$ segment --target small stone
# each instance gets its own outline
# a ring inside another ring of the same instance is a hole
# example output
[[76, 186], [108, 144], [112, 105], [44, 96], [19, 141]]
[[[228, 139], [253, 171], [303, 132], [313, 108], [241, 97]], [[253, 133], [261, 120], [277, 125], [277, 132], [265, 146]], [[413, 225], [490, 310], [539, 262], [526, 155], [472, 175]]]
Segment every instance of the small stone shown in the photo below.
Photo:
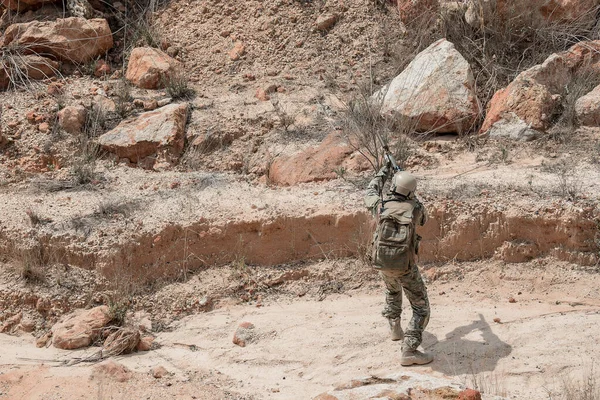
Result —
[[496, 317], [497, 318], [495, 318], [492, 320], [496, 323], [501, 323], [501, 319]]
[[317, 29], [321, 31], [326, 31], [330, 29], [335, 25], [338, 20], [338, 16], [335, 14], [322, 14], [317, 18], [316, 25]]
[[137, 346], [137, 350], [140, 351], [147, 351], [151, 350], [154, 339], [152, 336], [145, 336], [140, 339], [140, 340]]
[[145, 111], [150, 111], [154, 110], [159, 107], [158, 106], [157, 100], [153, 99], [142, 102], [144, 103], [143, 104], [143, 107]]
[[52, 83], [50, 83], [47, 88], [47, 93], [51, 95], [58, 95], [63, 93], [62, 84], [54, 82]]
[[270, 96], [267, 93], [263, 88], [258, 88], [255, 95], [256, 98], [261, 101], [266, 101], [270, 100]]
[[25, 332], [32, 332], [35, 330], [36, 324], [34, 320], [28, 317], [24, 317], [20, 322], [20, 329], [24, 331]]
[[172, 98], [168, 97], [168, 98], [161, 99], [157, 101], [158, 108], [159, 107], [163, 107], [171, 103], [172, 102]]
[[102, 77], [110, 74], [111, 70], [110, 65], [103, 60], [100, 60], [96, 62], [94, 73], [94, 76], [98, 77]]
[[509, 303], [515, 303], [518, 301], [513, 297], [511, 297], [508, 299]]
[[44, 122], [38, 125], [38, 130], [43, 133], [48, 133], [50, 129], [50, 125], [46, 122]]
[[87, 111], [83, 106], [79, 105], [77, 106], [69, 106], [65, 108], [58, 112], [58, 121], [61, 128], [67, 132], [72, 134], [76, 134], [81, 133], [85, 123]]
[[233, 48], [229, 51], [229, 56], [232, 61], [236, 61], [240, 59], [245, 53], [245, 47], [243, 43], [239, 41], [235, 43]]
[[159, 379], [169, 374], [165, 367], [161, 366], [157, 366], [151, 369], [151, 373], [154, 378]]
[[36, 347], [40, 348], [45, 347], [46, 347], [52, 336], [52, 333], [49, 331], [36, 340]]
[[30, 111], [26, 113], [26, 118], [30, 123], [34, 123], [37, 115], [34, 111]]
[[233, 339], [233, 343], [241, 347], [245, 347], [246, 345], [255, 341], [256, 337], [255, 331], [255, 327], [252, 323], [248, 322], [243, 322], [239, 324], [239, 325], [234, 335]]
[[177, 57], [180, 51], [180, 49], [179, 47], [171, 46], [166, 49], [167, 56], [168, 55], [173, 58]]
[[93, 369], [92, 377], [103, 381], [107, 378], [110, 378], [118, 382], [125, 382], [129, 380], [132, 376], [131, 371], [123, 365], [116, 362], [111, 359], [109, 359], [97, 365]]

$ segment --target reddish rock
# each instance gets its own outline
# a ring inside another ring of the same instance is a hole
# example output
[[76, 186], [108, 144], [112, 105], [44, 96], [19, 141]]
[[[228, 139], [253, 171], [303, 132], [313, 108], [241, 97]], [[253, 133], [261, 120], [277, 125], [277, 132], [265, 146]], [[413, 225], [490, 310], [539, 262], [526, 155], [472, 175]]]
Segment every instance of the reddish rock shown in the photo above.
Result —
[[188, 104], [171, 104], [156, 110], [144, 113], [135, 118], [121, 122], [116, 128], [104, 134], [98, 138], [98, 143], [106, 150], [115, 154], [121, 158], [128, 158], [131, 162], [136, 163], [149, 156], [161, 153], [170, 161], [174, 161], [178, 159], [183, 149], [184, 143], [184, 135], [188, 109]]
[[265, 90], [266, 89], [260, 88], [258, 88], [255, 95], [256, 98], [261, 101], [266, 101], [270, 100], [270, 97]]
[[123, 365], [118, 363], [111, 359], [109, 359], [93, 367], [92, 379], [105, 380], [108, 378], [115, 381], [120, 382], [126, 382], [132, 378], [132, 372], [128, 368]]
[[50, 130], [50, 126], [48, 122], [43, 122], [38, 125], [38, 130], [43, 133], [48, 133]]
[[242, 42], [239, 41], [234, 44], [234, 47], [230, 50], [229, 55], [229, 56], [232, 61], [236, 61], [240, 59], [245, 53], [246, 48]]
[[85, 108], [80, 105], [75, 106], [68, 106], [58, 112], [58, 122], [61, 128], [67, 132], [73, 134], [77, 134], [81, 133], [85, 123], [86, 119], [87, 112]]
[[102, 77], [111, 73], [111, 68], [109, 64], [106, 61], [102, 60], [98, 60], [95, 65], [94, 74], [94, 76], [98, 77]]
[[468, 389], [461, 391], [459, 394], [458, 400], [482, 400], [481, 394], [479, 391], [472, 389]]
[[157, 107], [158, 109], [158, 103], [156, 99], [150, 99], [152, 100], [143, 101], [142, 105], [144, 110], [147, 111], [151, 111], [156, 109]]
[[34, 110], [31, 110], [26, 113], [26, 118], [29, 123], [34, 123], [37, 115]]
[[19, 326], [19, 328], [25, 332], [32, 332], [35, 330], [36, 324], [35, 320], [29, 317], [25, 317], [21, 319]]
[[327, 393], [323, 393], [313, 398], [313, 400], [339, 400], [338, 397], [336, 397]]
[[239, 325], [234, 335], [233, 339], [233, 343], [241, 347], [245, 347], [246, 345], [255, 341], [256, 339], [255, 327], [252, 323], [248, 322], [243, 322], [239, 324]]
[[373, 96], [381, 101], [381, 111], [382, 115], [398, 119], [402, 124], [408, 124], [408, 129], [422, 132], [449, 132], [462, 133], [467, 132], [473, 127], [480, 112], [480, 108], [474, 88], [475, 84], [472, 72], [468, 63], [455, 48], [453, 44], [442, 38], [417, 55], [402, 73], [393, 79], [390, 83]]
[[154, 378], [158, 379], [163, 378], [163, 377], [168, 375], [168, 373], [167, 369], [163, 366], [156, 366], [151, 369], [151, 373]]
[[323, 14], [319, 15], [315, 23], [317, 29], [321, 31], [325, 31], [329, 30], [336, 24], [338, 20], [338, 16], [335, 14], [328, 13], [330, 14]]
[[82, 310], [74, 315], [68, 317], [62, 322], [56, 324], [52, 327], [53, 337], [53, 343], [55, 347], [68, 350], [89, 346], [99, 337], [101, 329], [107, 325], [111, 320], [108, 306], [104, 305], [87, 310]]
[[179, 62], [160, 50], [148, 47], [134, 48], [131, 53], [126, 73], [126, 78], [135, 85], [141, 88], [150, 89], [156, 89], [164, 87], [168, 81], [181, 66]]
[[10, 81], [9, 70], [7, 66], [6, 66], [4, 62], [0, 61], [0, 90], [4, 90], [8, 88], [10, 85]]
[[597, 127], [600, 126], [600, 85], [591, 91], [577, 100], [575, 106], [576, 117], [580, 125]]
[[327, 136], [320, 145], [310, 148], [291, 156], [280, 156], [273, 161], [269, 170], [269, 178], [271, 182], [280, 185], [294, 185], [299, 183], [319, 181], [335, 179], [337, 176], [334, 170], [344, 165], [349, 155], [353, 153], [353, 149], [343, 140], [339, 134], [334, 133]]
[[47, 87], [47, 93], [54, 96], [59, 95], [63, 93], [63, 84], [62, 84], [58, 82], [52, 82], [54, 83], [50, 83]]
[[485, 120], [481, 128], [482, 133], [491, 129], [494, 124], [508, 118], [514, 120], [515, 116], [531, 128], [540, 131], [545, 131], [551, 126], [552, 118], [559, 109], [561, 96], [565, 96], [565, 89], [576, 74], [580, 73], [586, 68], [594, 67], [600, 60], [600, 41], [592, 41], [576, 44], [567, 51], [551, 55], [541, 64], [533, 67], [521, 73], [507, 87], [496, 92], [489, 104]]
[[154, 339], [152, 336], [145, 336], [140, 339], [140, 340], [137, 346], [137, 351], [147, 351], [151, 350]]
[[10, 332], [21, 320], [23, 315], [22, 312], [20, 312], [16, 314], [5, 320], [1, 326], [0, 327], [0, 333]]
[[26, 54], [46, 54], [51, 55], [62, 61], [77, 63], [85, 63], [105, 54], [113, 45], [113, 38], [106, 19], [88, 19], [73, 17], [49, 22], [36, 21], [11, 25], [6, 29], [1, 45], [6, 46], [21, 47]]
[[36, 303], [35, 307], [38, 312], [42, 314], [45, 313], [51, 309], [51, 303], [49, 299], [45, 298], [39, 298], [36, 302]]
[[25, 55], [20, 58], [19, 63], [21, 68], [30, 79], [38, 80], [50, 78], [57, 74], [59, 66], [58, 62], [36, 55]]

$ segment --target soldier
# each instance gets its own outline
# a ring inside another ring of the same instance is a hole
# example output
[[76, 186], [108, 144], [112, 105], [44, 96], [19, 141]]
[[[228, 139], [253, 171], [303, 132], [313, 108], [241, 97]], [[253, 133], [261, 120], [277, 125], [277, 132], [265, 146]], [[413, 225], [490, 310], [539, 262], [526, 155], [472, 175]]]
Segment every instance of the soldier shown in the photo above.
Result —
[[[396, 172], [392, 178], [388, 195], [383, 200], [382, 191], [390, 171], [389, 165], [385, 165], [376, 175], [369, 184], [365, 198], [365, 203], [375, 216], [379, 216], [378, 226], [373, 241], [372, 261], [386, 285], [386, 304], [381, 314], [388, 319], [391, 330], [391, 337], [393, 341], [403, 340], [402, 349], [401, 366], [429, 364], [433, 359], [433, 355], [417, 350], [422, 340], [422, 334], [429, 321], [430, 309], [426, 288], [415, 261], [420, 239], [415, 230], [416, 224], [423, 226], [427, 219], [424, 207], [414, 194], [417, 186], [416, 178], [406, 171]], [[401, 326], [402, 296], [403, 290], [414, 312], [405, 334]]]

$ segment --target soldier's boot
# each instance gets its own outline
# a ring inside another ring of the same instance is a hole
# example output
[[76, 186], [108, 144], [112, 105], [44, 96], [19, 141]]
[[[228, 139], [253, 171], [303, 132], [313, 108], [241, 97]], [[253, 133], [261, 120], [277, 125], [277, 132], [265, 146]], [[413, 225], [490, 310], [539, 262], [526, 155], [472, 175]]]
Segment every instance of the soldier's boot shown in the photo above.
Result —
[[391, 339], [392, 341], [396, 341], [403, 340], [404, 336], [404, 333], [401, 326], [401, 318], [399, 317], [397, 318], [388, 318], [389, 323], [391, 332]]
[[400, 362], [402, 366], [418, 365], [422, 365], [427, 364], [433, 361], [433, 357], [431, 353], [424, 353], [417, 350], [411, 350], [407, 349], [402, 351], [401, 361]]

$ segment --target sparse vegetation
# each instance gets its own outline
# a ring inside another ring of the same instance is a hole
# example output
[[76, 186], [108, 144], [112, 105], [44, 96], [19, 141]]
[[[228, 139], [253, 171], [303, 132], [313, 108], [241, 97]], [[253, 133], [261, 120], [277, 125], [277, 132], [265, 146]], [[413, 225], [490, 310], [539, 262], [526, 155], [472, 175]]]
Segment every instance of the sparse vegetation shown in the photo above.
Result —
[[346, 104], [341, 118], [341, 124], [348, 144], [366, 158], [375, 172], [383, 165], [385, 152], [381, 140], [389, 144], [399, 166], [403, 168], [411, 153], [410, 146], [407, 135], [414, 132], [413, 122], [387, 119], [382, 116], [380, 111], [383, 96], [379, 94], [375, 100], [370, 95], [370, 87], [364, 87], [357, 96]]
[[164, 80], [164, 85], [166, 93], [174, 100], [183, 99], [191, 99], [195, 93], [194, 89], [190, 85], [189, 76], [184, 72], [180, 70], [176, 70], [169, 78]]
[[106, 199], [101, 201], [98, 207], [96, 214], [101, 217], [111, 217], [119, 215], [127, 217], [138, 207], [138, 203], [135, 201], [125, 201], [121, 199]]
[[279, 100], [273, 96], [271, 98], [271, 103], [273, 106], [275, 115], [276, 115], [280, 127], [287, 133], [289, 129], [295, 122], [296, 116], [288, 113], [281, 104]]
[[11, 263], [15, 266], [16, 270], [21, 278], [30, 283], [40, 283], [45, 281], [46, 277], [46, 271], [52, 262], [54, 262], [54, 253], [48, 249], [47, 245], [40, 238], [36, 237], [28, 243], [25, 243], [25, 246], [15, 250], [11, 257]]
[[[126, 80], [122, 78], [116, 85], [114, 92], [116, 96], [115, 105], [116, 112], [121, 118], [125, 118], [129, 116], [133, 109], [132, 103], [133, 97], [131, 94], [131, 87], [130, 83]], [[105, 126], [106, 122], [100, 121], [98, 122], [103, 122], [99, 127]], [[103, 118], [100, 114], [97, 118]]]
[[557, 182], [556, 194], [565, 199], [573, 201], [577, 200], [581, 196], [582, 184], [575, 172], [577, 167], [577, 162], [572, 159], [562, 159], [555, 163], [547, 166], [543, 169], [553, 174], [556, 176]]

